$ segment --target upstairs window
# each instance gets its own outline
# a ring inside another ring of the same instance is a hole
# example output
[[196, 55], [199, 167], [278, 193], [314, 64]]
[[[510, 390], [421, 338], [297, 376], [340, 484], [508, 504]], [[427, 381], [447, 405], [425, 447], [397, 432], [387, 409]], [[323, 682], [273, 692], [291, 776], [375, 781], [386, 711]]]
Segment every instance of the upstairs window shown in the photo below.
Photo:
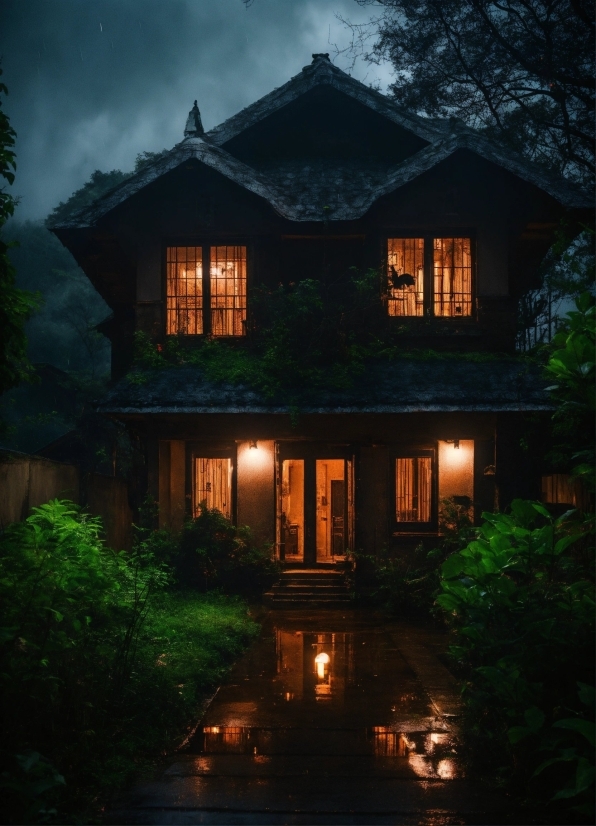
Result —
[[388, 240], [388, 272], [389, 288], [388, 311], [390, 316], [424, 316], [424, 238], [394, 238]]
[[166, 334], [171, 335], [191, 335], [210, 334], [216, 336], [240, 336], [245, 334], [247, 306], [247, 246], [231, 245], [219, 246], [167, 247], [166, 305]]
[[434, 316], [441, 317], [470, 317], [472, 313], [472, 282], [471, 239], [463, 237], [448, 238], [388, 238], [387, 259], [388, 310], [389, 316], [410, 317]]
[[435, 316], [452, 317], [470, 316], [472, 312], [472, 272], [470, 246], [470, 238], [435, 238], [433, 242], [433, 256], [434, 286], [433, 309]]

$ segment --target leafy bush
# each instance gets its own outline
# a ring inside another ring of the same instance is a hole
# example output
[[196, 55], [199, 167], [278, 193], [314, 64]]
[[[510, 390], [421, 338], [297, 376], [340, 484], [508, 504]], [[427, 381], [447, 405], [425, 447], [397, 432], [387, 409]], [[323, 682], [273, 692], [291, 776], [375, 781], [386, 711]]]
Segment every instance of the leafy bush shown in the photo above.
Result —
[[259, 594], [270, 585], [280, 573], [279, 563], [273, 558], [271, 548], [257, 545], [249, 528], [245, 526], [235, 527], [220, 511], [201, 506], [200, 515], [186, 523], [178, 539], [174, 560], [179, 582], [184, 586], [204, 591], [220, 588], [228, 593], [247, 594]]
[[101, 520], [84, 515], [74, 503], [56, 500], [33, 510], [25, 522], [11, 525], [0, 536], [0, 679], [2, 687], [2, 741], [0, 745], [0, 770], [4, 812], [11, 822], [51, 820], [53, 808], [86, 818], [93, 800], [126, 782], [132, 773], [183, 734], [195, 711], [201, 695], [221, 678], [227, 666], [257, 629], [247, 616], [245, 604], [219, 595], [179, 594], [168, 589], [173, 577], [168, 569], [142, 543], [134, 554], [114, 553], [101, 540]]
[[462, 550], [449, 556], [441, 568], [441, 593], [436, 599], [456, 633], [456, 644], [450, 649], [465, 681], [464, 695], [467, 738], [476, 762], [493, 769], [499, 765], [508, 777], [544, 796], [547, 789], [556, 790], [555, 800], [571, 798], [584, 811], [593, 798], [594, 768], [594, 744], [593, 673], [594, 615], [594, 518], [569, 512], [555, 520], [541, 503], [514, 500], [510, 513], [486, 513], [477, 537]]
[[384, 547], [377, 556], [354, 553], [355, 570], [353, 576], [355, 591], [360, 600], [377, 605], [392, 614], [437, 614], [435, 599], [440, 589], [440, 564], [453, 552], [464, 548], [475, 531], [470, 514], [470, 508], [458, 502], [452, 497], [441, 500], [440, 519], [441, 536], [439, 542], [434, 538], [435, 547], [429, 549], [429, 541], [419, 543], [411, 553], [404, 553], [402, 548], [396, 555]]

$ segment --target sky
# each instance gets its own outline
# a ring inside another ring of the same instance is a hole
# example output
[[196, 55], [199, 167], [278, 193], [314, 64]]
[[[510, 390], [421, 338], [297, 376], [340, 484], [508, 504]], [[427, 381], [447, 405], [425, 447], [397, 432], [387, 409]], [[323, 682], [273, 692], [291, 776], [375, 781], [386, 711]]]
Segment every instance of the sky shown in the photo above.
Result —
[[328, 52], [334, 63], [357, 78], [384, 91], [392, 78], [389, 66], [370, 65], [360, 58], [352, 67], [349, 55], [340, 52], [350, 43], [351, 33], [340, 18], [363, 24], [375, 11], [352, 0], [254, 0], [247, 8], [241, 0], [0, 0], [0, 50], [3, 78], [10, 94], [2, 103], [17, 134], [17, 176], [12, 191], [20, 200], [15, 217], [20, 220], [41, 219], [87, 181], [94, 170], [132, 170], [137, 153], [170, 148], [181, 140], [188, 112], [197, 98], [206, 131], [285, 82], [311, 62], [311, 53]]

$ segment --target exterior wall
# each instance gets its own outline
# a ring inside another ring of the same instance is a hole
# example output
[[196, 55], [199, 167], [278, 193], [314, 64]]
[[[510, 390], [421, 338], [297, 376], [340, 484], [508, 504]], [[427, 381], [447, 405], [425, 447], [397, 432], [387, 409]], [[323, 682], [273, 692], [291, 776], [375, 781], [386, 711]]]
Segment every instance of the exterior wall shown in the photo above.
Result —
[[[180, 435], [180, 439], [160, 439], [148, 452], [150, 456], [158, 452], [158, 474], [152, 475], [150, 462], [149, 479], [153, 478], [159, 503], [160, 527], [181, 528], [192, 491], [189, 456], [204, 447], [204, 455], [228, 455], [234, 457], [234, 519], [237, 524], [250, 526], [259, 542], [274, 542], [276, 538], [276, 485], [275, 444], [287, 442], [311, 451], [314, 444], [325, 454], [325, 444], [350, 446], [355, 456], [355, 548], [377, 555], [384, 547], [399, 551], [419, 542], [423, 535], [433, 537], [433, 531], [408, 535], [395, 531], [392, 464], [395, 453], [406, 448], [437, 449], [442, 441], [459, 439], [471, 446], [466, 478], [460, 481], [455, 470], [444, 475], [444, 483], [452, 486], [443, 490], [443, 495], [456, 494], [474, 499], [476, 521], [480, 520], [482, 511], [494, 509], [497, 498], [496, 481], [513, 477], [519, 456], [514, 444], [508, 455], [502, 454], [502, 468], [495, 458], [495, 416], [491, 414], [437, 414], [302, 416], [296, 429], [286, 416], [226, 414], [196, 416], [161, 422], [162, 435]], [[445, 450], [454, 458], [463, 456], [449, 444]], [[257, 439], [257, 449], [250, 447], [249, 436]], [[221, 452], [225, 444], [230, 446], [227, 453]]]
[[250, 442], [246, 441], [238, 443], [237, 454], [237, 524], [250, 526], [258, 542], [275, 542], [275, 453], [273, 440], [258, 440], [256, 449], [250, 447]]

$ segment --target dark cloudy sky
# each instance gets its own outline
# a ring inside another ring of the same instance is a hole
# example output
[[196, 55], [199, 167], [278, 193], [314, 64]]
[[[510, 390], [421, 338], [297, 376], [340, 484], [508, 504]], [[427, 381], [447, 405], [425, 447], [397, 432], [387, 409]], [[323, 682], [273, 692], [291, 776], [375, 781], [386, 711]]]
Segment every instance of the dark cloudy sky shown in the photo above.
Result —
[[[351, 36], [337, 16], [363, 23], [373, 10], [359, 6], [354, 0], [255, 0], [248, 10], [240, 0], [0, 0], [0, 51], [5, 82], [10, 92], [4, 104], [17, 135], [17, 181], [12, 191], [22, 198], [16, 215], [22, 219], [40, 219], [86, 181], [94, 170], [132, 169], [137, 152], [169, 148], [182, 138], [186, 115], [197, 97], [206, 130], [286, 81], [310, 61], [312, 52], [329, 52], [341, 69], [349, 66], [348, 56], [334, 56], [333, 44], [344, 47]], [[385, 88], [390, 78], [389, 69], [358, 62], [351, 72], [358, 78]]]

